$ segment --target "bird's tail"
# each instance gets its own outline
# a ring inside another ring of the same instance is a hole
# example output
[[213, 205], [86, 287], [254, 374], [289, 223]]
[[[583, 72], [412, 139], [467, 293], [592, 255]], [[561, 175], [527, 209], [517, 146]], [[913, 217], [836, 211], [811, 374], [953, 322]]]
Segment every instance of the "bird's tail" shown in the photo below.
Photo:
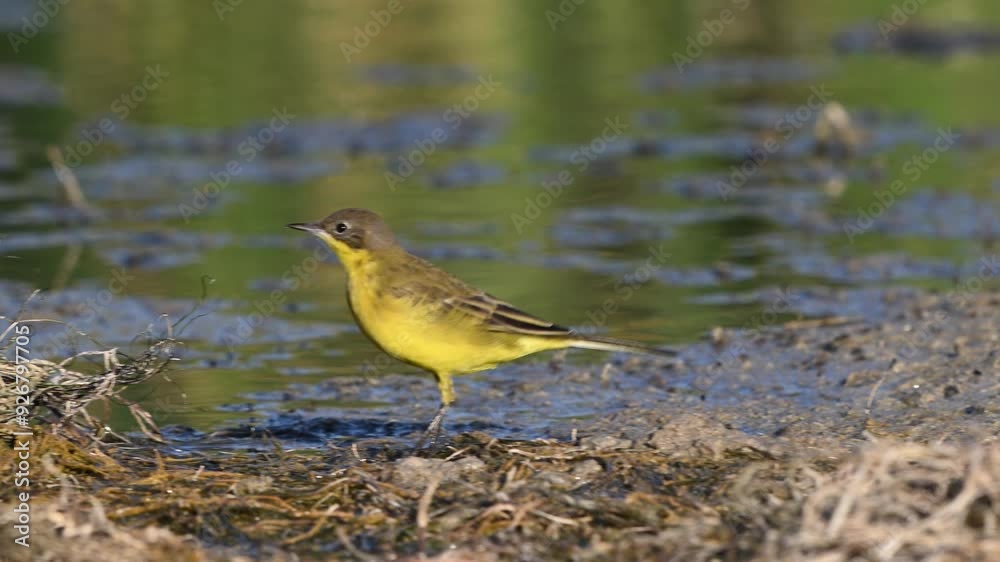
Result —
[[672, 357], [677, 355], [676, 351], [669, 349], [653, 347], [634, 342], [597, 336], [590, 336], [586, 337], [580, 337], [571, 341], [569, 346], [575, 348], [588, 349], [606, 351], [616, 351], [632, 353], [638, 353], [666, 357]]

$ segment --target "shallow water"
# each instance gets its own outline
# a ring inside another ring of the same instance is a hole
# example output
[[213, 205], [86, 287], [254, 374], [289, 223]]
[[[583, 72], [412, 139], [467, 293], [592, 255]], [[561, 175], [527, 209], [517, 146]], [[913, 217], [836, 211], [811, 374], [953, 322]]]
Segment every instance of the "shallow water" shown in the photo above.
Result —
[[[343, 273], [323, 248], [283, 226], [352, 205], [380, 211], [414, 252], [526, 310], [569, 325], [680, 347], [699, 340], [715, 326], [738, 327], [805, 316], [878, 315], [879, 305], [864, 292], [890, 285], [948, 288], [974, 275], [998, 235], [998, 149], [1000, 118], [994, 102], [997, 57], [987, 37], [937, 34], [879, 44], [860, 31], [892, 13], [858, 0], [825, 6], [792, 2], [752, 2], [689, 64], [673, 64], [710, 19], [734, 2], [584, 3], [552, 29], [541, 4], [500, 2], [411, 4], [346, 63], [342, 49], [378, 8], [344, 3], [330, 8], [294, 1], [271, 5], [240, 5], [218, 17], [207, 3], [182, 2], [165, 14], [126, 7], [99, 14], [70, 3], [51, 26], [6, 57], [15, 86], [1, 88], [0, 150], [12, 158], [0, 158], [0, 270], [3, 314], [13, 314], [34, 288], [46, 290], [29, 305], [30, 314], [63, 319], [105, 345], [137, 346], [136, 335], [197, 310], [198, 317], [180, 335], [187, 345], [170, 378], [129, 391], [164, 424], [217, 433], [213, 444], [247, 436], [255, 426], [298, 445], [348, 437], [412, 434], [435, 410], [436, 389], [414, 369], [387, 359], [355, 329], [343, 298]], [[563, 369], [550, 370], [545, 356], [461, 379], [451, 430], [480, 429], [503, 436], [553, 436], [580, 417], [602, 416], [636, 405], [655, 407], [662, 392], [706, 393], [698, 381], [655, 370], [601, 387], [602, 354], [571, 353]], [[820, 149], [815, 135], [818, 102], [843, 103], [859, 130], [858, 147]], [[67, 209], [43, 151], [50, 143], [61, 147], [92, 208]], [[39, 328], [38, 349], [52, 354], [97, 345], [53, 327]], [[780, 371], [773, 382], [807, 409], [819, 390]], [[963, 3], [965, 18], [1000, 24], [1000, 8], [983, 0]], [[922, 25], [952, 30], [951, 10], [927, 5], [919, 13]], [[791, 312], [767, 316], [777, 290], [799, 295]], [[721, 351], [698, 346], [686, 360], [711, 363]], [[835, 287], [858, 288], [849, 303], [824, 298]], [[128, 414], [112, 409], [112, 426], [130, 429]], [[740, 398], [723, 391], [706, 398], [724, 405]]]

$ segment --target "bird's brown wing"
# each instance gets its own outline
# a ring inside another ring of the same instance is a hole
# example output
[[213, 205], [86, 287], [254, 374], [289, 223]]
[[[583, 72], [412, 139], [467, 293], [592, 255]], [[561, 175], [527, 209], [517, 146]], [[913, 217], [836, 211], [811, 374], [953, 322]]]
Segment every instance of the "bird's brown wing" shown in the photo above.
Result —
[[490, 331], [513, 334], [549, 337], [565, 337], [574, 335], [571, 330], [519, 310], [511, 305], [473, 287], [461, 280], [437, 268], [428, 262], [414, 256], [409, 256], [406, 261], [396, 266], [399, 271], [394, 271], [392, 277], [405, 281], [394, 284], [391, 289], [396, 298], [405, 298], [417, 303], [437, 304], [444, 313], [459, 313], [479, 322]]
[[480, 319], [490, 331], [524, 335], [556, 337], [565, 337], [573, 335], [570, 330], [519, 310], [511, 305], [485, 293], [478, 293], [473, 295], [460, 297], [450, 297], [443, 300], [445, 306]]

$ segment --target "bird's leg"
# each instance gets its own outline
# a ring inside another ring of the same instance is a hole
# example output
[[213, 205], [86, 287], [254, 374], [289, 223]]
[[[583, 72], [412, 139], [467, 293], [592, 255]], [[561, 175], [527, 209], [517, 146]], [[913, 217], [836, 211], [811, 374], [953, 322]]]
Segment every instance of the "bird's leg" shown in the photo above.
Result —
[[442, 403], [425, 431], [418, 442], [416, 447], [418, 450], [423, 448], [424, 443], [429, 440], [429, 445], [434, 448], [442, 430], [443, 420], [450, 406]]
[[443, 420], [451, 404], [455, 398], [451, 376], [446, 374], [435, 374], [441, 398], [441, 404], [435, 415], [424, 433], [421, 437], [417, 444], [417, 449], [422, 449], [426, 440], [430, 437], [430, 444], [433, 448], [441, 434], [443, 424]]

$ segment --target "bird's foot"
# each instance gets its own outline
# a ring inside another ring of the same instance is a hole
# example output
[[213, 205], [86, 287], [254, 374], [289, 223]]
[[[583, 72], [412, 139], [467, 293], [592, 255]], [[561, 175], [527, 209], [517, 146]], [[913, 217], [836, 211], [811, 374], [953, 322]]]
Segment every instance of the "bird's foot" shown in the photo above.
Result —
[[442, 404], [418, 442], [415, 449], [420, 450], [424, 448], [424, 444], [429, 440], [429, 444], [430, 448], [434, 448], [441, 434], [443, 424], [443, 420], [448, 409], [448, 405]]

